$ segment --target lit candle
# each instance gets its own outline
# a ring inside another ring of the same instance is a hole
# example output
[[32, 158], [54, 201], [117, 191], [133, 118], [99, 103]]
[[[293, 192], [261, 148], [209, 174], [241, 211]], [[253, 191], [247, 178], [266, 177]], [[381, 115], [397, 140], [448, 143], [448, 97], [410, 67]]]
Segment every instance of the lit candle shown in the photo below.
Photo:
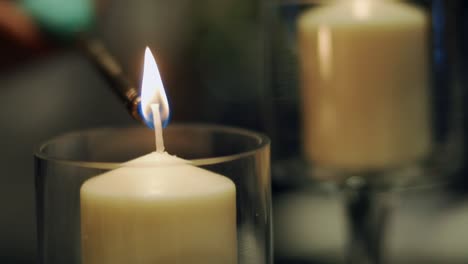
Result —
[[[169, 115], [167, 100], [163, 90], [156, 64], [148, 48], [145, 55], [145, 63], [142, 90], [143, 115], [147, 121], [151, 114], [151, 103], [158, 102], [161, 106], [161, 114], [159, 107], [152, 107], [155, 126], [157, 151], [126, 163], [122, 167], [92, 178], [84, 183], [81, 189], [81, 223], [82, 245], [82, 264], [174, 263], [197, 263], [202, 264], [237, 263], [236, 195], [235, 184], [226, 177], [191, 165], [186, 161], [167, 154], [164, 150], [160, 114], [165, 118]], [[148, 74], [157, 74], [149, 77]]]
[[396, 166], [421, 159], [427, 156], [431, 149], [431, 136], [429, 99], [429, 80], [428, 19], [424, 11], [403, 2], [380, 0], [340, 0], [333, 4], [307, 10], [298, 20], [299, 52], [299, 59], [301, 63], [304, 153], [307, 158], [322, 166], [346, 169], [372, 169]]

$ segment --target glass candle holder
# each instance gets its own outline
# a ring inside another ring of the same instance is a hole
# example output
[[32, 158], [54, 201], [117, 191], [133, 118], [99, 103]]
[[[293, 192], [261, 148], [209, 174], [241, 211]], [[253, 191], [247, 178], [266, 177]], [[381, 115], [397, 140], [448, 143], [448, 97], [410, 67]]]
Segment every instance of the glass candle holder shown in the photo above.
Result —
[[371, 0], [280, 0], [272, 4], [273, 15], [270, 28], [272, 48], [272, 91], [273, 105], [270, 110], [271, 136], [275, 144], [273, 150], [273, 178], [278, 185], [301, 185], [305, 183], [330, 183], [341, 188], [345, 200], [349, 233], [347, 263], [384, 263], [382, 254], [385, 226], [391, 211], [390, 201], [383, 194], [400, 189], [442, 184], [461, 168], [463, 159], [463, 121], [462, 50], [465, 40], [462, 35], [463, 13], [466, 8], [465, 1]]
[[68, 134], [51, 140], [40, 147], [36, 153], [37, 222], [38, 226], [39, 264], [133, 263], [272, 263], [270, 169], [270, 145], [268, 137], [244, 130], [218, 126], [194, 125], [173, 125], [164, 130], [167, 152], [179, 157], [164, 156], [154, 158], [155, 153], [143, 156], [154, 151], [154, 132], [145, 128], [119, 128], [87, 130]]

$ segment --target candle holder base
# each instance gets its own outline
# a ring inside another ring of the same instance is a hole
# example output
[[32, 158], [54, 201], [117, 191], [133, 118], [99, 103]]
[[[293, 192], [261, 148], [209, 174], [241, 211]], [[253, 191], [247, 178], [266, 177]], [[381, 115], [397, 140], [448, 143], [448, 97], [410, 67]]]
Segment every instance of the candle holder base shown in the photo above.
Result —
[[[294, 159], [286, 161], [273, 163], [273, 178], [274, 184], [283, 187], [308, 186], [318, 186], [338, 192], [344, 200], [345, 214], [348, 231], [348, 236], [346, 250], [346, 263], [353, 264], [380, 264], [385, 263], [385, 241], [387, 226], [391, 219], [394, 208], [398, 201], [399, 193], [409, 191], [413, 189], [424, 189], [448, 187], [455, 179], [449, 175], [454, 175], [457, 170], [456, 167], [443, 166], [439, 167], [428, 166], [435, 163], [416, 163], [403, 167], [392, 169], [355, 172], [318, 167], [299, 159]], [[291, 175], [297, 176], [291, 179]]]

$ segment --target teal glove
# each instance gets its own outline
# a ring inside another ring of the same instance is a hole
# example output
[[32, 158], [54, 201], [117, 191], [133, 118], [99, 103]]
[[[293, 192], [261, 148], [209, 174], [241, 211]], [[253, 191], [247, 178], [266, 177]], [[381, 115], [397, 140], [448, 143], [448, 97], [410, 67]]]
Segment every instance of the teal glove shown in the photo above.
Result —
[[44, 30], [65, 40], [72, 38], [77, 33], [87, 31], [91, 28], [94, 22], [95, 16], [94, 4], [93, 0], [21, 0], [21, 5], [37, 22]]

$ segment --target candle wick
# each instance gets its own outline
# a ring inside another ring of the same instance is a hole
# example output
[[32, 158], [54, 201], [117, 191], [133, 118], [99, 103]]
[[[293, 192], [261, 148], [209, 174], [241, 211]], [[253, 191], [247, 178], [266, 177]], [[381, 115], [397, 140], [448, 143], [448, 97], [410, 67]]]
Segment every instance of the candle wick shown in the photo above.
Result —
[[155, 138], [156, 152], [159, 153], [163, 153], [165, 150], [163, 135], [162, 123], [159, 108], [159, 104], [151, 104], [151, 107], [153, 115], [153, 121], [155, 134]]

